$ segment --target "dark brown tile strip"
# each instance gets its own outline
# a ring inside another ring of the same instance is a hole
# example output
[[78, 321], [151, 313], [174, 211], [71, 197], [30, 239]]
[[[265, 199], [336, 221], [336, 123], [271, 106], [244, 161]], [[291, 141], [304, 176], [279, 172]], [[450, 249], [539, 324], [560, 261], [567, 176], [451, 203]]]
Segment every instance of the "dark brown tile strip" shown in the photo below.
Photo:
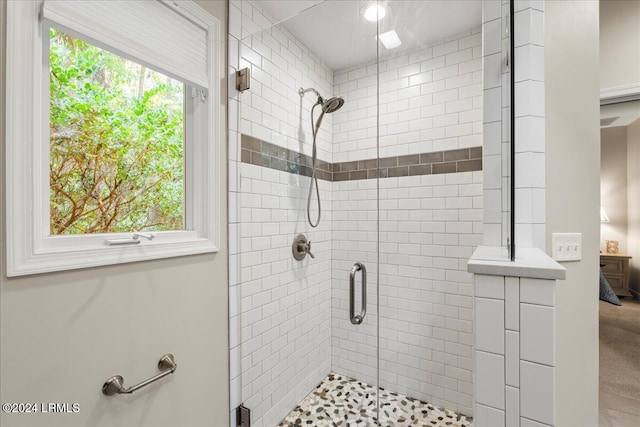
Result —
[[[244, 134], [241, 137], [241, 162], [248, 163], [298, 175], [311, 176], [312, 172], [311, 166], [312, 162], [310, 157], [301, 153], [263, 141]], [[334, 165], [324, 161], [318, 160], [318, 167], [316, 171], [316, 176], [320, 179], [329, 181], [333, 181], [333, 171]]]
[[440, 163], [432, 164], [432, 173], [435, 174], [449, 173], [453, 173], [457, 172], [457, 163], [455, 162], [447, 162], [443, 163]]
[[363, 170], [359, 171], [353, 171], [349, 172], [349, 180], [354, 180], [367, 179], [367, 172], [366, 170]]
[[398, 166], [400, 167], [390, 168], [388, 170], [388, 177], [395, 177], [408, 176], [408, 166]]
[[430, 164], [424, 164], [420, 165], [413, 165], [409, 166], [409, 174], [410, 176], [421, 175], [431, 174], [432, 172], [432, 165]]
[[439, 163], [443, 162], [443, 157], [444, 153], [445, 152], [441, 151], [440, 152], [436, 152], [426, 153], [420, 155], [420, 163], [423, 164]]
[[379, 167], [381, 168], [390, 167], [394, 167], [398, 165], [397, 158], [398, 157], [389, 157], [385, 158], [380, 158], [379, 161]]
[[243, 134], [241, 138], [242, 148], [251, 151], [258, 152], [262, 152], [262, 147], [261, 143], [262, 141], [253, 137], [249, 136]]
[[410, 155], [400, 156], [398, 158], [398, 164], [399, 166], [408, 165], [413, 165], [420, 164], [420, 157], [419, 153], [414, 155]]
[[[477, 171], [482, 170], [482, 146], [469, 148], [364, 160], [338, 163], [329, 163], [319, 159], [316, 171], [317, 178], [328, 181], [339, 181], [408, 176]], [[241, 161], [243, 162], [300, 175], [311, 176], [312, 170], [312, 162], [309, 156], [243, 134], [241, 138]]]
[[482, 170], [482, 159], [472, 159], [474, 160], [458, 161], [457, 164], [457, 172], [466, 172], [473, 171]]
[[472, 147], [474, 148], [470, 148], [470, 159], [482, 159], [482, 147]]
[[469, 155], [469, 149], [460, 149], [456, 150], [452, 150], [445, 152], [444, 153], [444, 162], [462, 160], [467, 160], [470, 158]]

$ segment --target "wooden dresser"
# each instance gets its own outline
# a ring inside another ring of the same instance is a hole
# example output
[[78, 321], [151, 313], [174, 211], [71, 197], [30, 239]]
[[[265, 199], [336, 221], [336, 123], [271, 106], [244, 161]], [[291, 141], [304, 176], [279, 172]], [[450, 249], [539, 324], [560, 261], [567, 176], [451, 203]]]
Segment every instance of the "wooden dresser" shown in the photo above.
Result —
[[630, 278], [629, 261], [632, 256], [620, 253], [616, 254], [604, 253], [600, 253], [600, 263], [602, 266], [603, 273], [609, 282], [613, 290], [617, 296], [626, 296], [631, 297], [632, 295], [629, 290], [629, 276]]

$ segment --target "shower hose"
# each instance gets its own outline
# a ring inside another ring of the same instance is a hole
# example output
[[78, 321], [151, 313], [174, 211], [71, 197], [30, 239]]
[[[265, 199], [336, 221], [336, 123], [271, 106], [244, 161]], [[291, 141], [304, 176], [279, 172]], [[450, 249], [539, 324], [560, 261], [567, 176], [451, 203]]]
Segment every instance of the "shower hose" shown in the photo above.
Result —
[[[316, 176], [317, 150], [316, 140], [319, 126], [314, 126], [314, 109], [321, 104], [316, 103], [311, 110], [311, 125], [313, 137], [312, 152], [312, 174], [310, 183], [307, 204], [307, 215], [309, 224], [314, 228], [318, 226], [321, 218], [321, 204], [317, 178]], [[316, 194], [318, 209], [317, 221], [314, 223], [311, 218], [310, 207], [314, 183], [315, 181]]]

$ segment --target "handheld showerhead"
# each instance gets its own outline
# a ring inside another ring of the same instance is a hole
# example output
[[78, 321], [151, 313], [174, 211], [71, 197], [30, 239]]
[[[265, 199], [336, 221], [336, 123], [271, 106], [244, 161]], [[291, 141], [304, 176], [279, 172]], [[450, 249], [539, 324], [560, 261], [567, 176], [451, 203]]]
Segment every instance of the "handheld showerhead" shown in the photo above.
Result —
[[322, 108], [323, 112], [328, 113], [332, 113], [336, 111], [342, 107], [344, 103], [344, 99], [341, 97], [334, 97], [327, 100], [325, 100], [322, 104]]
[[341, 108], [344, 103], [344, 99], [341, 97], [334, 97], [327, 100], [320, 101], [321, 108], [322, 110], [316, 122], [316, 132], [317, 132], [321, 124], [323, 118], [325, 114], [329, 114], [334, 112]]
[[321, 105], [323, 113], [332, 113], [341, 108], [344, 103], [344, 99], [341, 97], [333, 97], [328, 99], [324, 99], [317, 90], [313, 88], [309, 88], [305, 89], [300, 87], [298, 92], [300, 97], [304, 97], [307, 92], [313, 92], [318, 98], [316, 104]]

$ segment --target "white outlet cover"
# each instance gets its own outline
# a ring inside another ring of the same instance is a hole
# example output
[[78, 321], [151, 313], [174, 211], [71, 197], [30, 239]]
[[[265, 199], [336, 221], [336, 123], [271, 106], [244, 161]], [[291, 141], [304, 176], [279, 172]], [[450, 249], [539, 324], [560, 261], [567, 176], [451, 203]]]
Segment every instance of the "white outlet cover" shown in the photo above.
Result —
[[557, 261], [580, 261], [582, 258], [582, 233], [552, 233], [552, 258]]

